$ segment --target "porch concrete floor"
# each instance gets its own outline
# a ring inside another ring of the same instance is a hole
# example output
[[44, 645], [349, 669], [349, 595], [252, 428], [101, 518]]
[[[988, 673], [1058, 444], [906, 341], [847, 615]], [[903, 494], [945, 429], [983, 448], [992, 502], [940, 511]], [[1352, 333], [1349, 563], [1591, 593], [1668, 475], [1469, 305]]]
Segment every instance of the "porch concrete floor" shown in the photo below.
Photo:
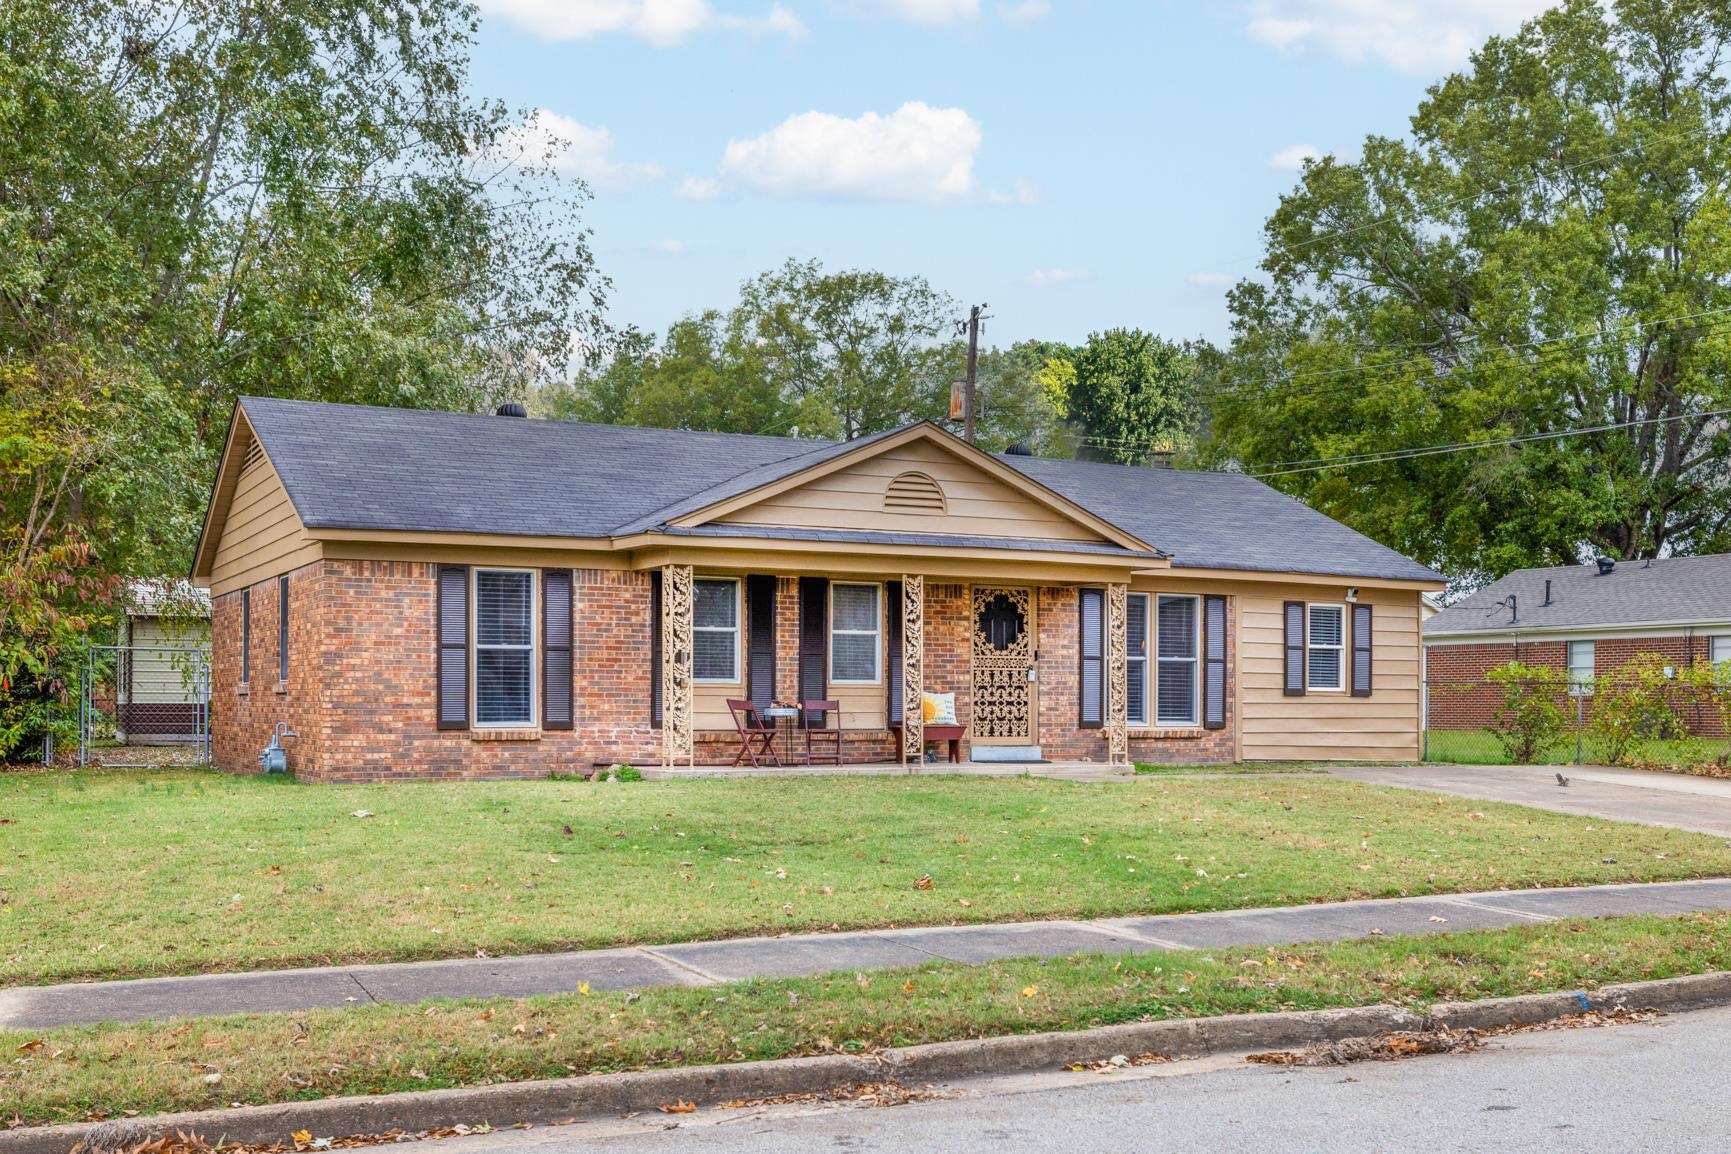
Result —
[[904, 766], [896, 762], [805, 765], [790, 764], [731, 767], [718, 765], [637, 766], [644, 777], [651, 780], [703, 777], [803, 777], [840, 775], [859, 776], [956, 775], [1010, 777], [1030, 776], [1085, 782], [1102, 782], [1133, 776], [1135, 772], [1128, 766], [1112, 766], [1099, 762], [1055, 761], [1044, 763], [965, 762], [931, 762]]

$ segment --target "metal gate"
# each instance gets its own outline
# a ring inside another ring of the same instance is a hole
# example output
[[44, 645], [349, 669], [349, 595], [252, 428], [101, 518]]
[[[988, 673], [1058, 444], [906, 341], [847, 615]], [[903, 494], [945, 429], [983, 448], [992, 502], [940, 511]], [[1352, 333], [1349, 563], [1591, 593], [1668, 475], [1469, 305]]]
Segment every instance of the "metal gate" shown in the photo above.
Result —
[[137, 768], [177, 764], [207, 764], [210, 759], [210, 669], [208, 652], [202, 648], [154, 646], [92, 646], [87, 657], [79, 710], [79, 764]]

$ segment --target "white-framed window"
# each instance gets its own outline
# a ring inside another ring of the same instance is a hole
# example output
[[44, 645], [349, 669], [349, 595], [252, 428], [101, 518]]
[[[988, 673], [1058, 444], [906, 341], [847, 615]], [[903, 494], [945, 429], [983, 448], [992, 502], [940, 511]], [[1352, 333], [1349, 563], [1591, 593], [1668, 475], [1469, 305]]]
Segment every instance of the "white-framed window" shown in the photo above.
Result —
[[1194, 726], [1200, 724], [1199, 707], [1199, 598], [1191, 595], [1159, 595], [1156, 601], [1155, 640], [1156, 656], [1155, 719], [1158, 726]]
[[1149, 654], [1151, 650], [1151, 595], [1144, 593], [1130, 593], [1127, 599], [1127, 719], [1130, 725], [1147, 725], [1149, 716]]
[[830, 586], [830, 612], [829, 679], [832, 684], [877, 684], [881, 678], [882, 634], [881, 585], [833, 582]]
[[739, 681], [740, 615], [740, 581], [735, 578], [699, 578], [693, 582], [693, 679], [700, 683], [735, 683]]
[[533, 570], [476, 568], [473, 572], [472, 604], [473, 608], [472, 635], [474, 642], [473, 713], [475, 726], [533, 726], [536, 722], [535, 661], [536, 612], [535, 575]]
[[1345, 606], [1338, 604], [1313, 604], [1307, 605], [1307, 689], [1313, 691], [1340, 691], [1344, 690]]
[[1567, 642], [1567, 663], [1571, 694], [1581, 696], [1592, 696], [1596, 673], [1596, 653], [1594, 640]]
[[1710, 640], [1710, 661], [1716, 665], [1726, 662], [1731, 662], [1731, 635], [1713, 636]]

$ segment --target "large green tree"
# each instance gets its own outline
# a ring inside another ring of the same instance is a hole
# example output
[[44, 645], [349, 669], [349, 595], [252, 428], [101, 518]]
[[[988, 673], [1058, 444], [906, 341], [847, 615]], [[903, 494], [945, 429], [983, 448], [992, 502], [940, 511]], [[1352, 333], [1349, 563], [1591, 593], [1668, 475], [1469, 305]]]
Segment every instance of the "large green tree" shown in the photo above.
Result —
[[1066, 415], [1085, 432], [1085, 456], [1126, 464], [1144, 464], [1154, 452], [1174, 452], [1185, 446], [1194, 424], [1193, 380], [1196, 362], [1191, 352], [1183, 346], [1138, 329], [1113, 329], [1093, 334], [1069, 359], [1070, 371], [1066, 373], [1054, 365], [1052, 376], [1064, 381]]
[[191, 0], [180, 5], [83, 0], [12, 0], [0, 5], [0, 584], [0, 686], [55, 663], [125, 574], [184, 573], [233, 397], [243, 393], [458, 408], [482, 405], [537, 378], [563, 375], [575, 339], [592, 338], [601, 287], [575, 213], [584, 189], [560, 180], [502, 105], [473, 97], [465, 73], [477, 16], [463, 0]]
[[[1731, 9], [1717, 0], [1572, 0], [1475, 52], [1469, 68], [1434, 85], [1412, 119], [1410, 140], [1367, 138], [1358, 161], [1314, 161], [1265, 226], [1264, 277], [1232, 292], [1232, 347], [1207, 371], [1212, 458], [1246, 468], [1395, 547], [1473, 581], [1524, 565], [1573, 562], [1590, 549], [1625, 557], [1731, 548], [1731, 442], [1724, 410], [1731, 409], [1731, 105], [1725, 85]], [[1335, 464], [1321, 459], [1465, 443], [1481, 448]]]

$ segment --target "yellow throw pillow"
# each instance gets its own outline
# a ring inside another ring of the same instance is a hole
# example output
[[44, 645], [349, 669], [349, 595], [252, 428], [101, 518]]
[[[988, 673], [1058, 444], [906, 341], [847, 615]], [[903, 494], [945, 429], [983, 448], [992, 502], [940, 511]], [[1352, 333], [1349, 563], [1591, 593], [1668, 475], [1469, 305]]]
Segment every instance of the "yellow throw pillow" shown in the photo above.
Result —
[[959, 725], [956, 714], [954, 693], [932, 694], [922, 694], [922, 711], [925, 725]]
[[938, 703], [933, 694], [922, 694], [922, 707], [923, 721], [929, 725], [937, 715], [939, 710]]

